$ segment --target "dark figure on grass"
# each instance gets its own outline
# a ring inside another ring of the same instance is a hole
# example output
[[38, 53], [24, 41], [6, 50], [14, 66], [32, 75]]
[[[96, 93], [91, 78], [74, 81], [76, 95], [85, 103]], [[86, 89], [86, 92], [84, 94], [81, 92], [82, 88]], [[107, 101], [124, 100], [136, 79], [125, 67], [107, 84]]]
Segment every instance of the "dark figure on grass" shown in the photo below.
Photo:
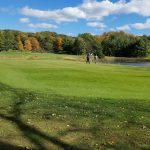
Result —
[[87, 53], [86, 58], [86, 64], [89, 63], [90, 65], [90, 53]]

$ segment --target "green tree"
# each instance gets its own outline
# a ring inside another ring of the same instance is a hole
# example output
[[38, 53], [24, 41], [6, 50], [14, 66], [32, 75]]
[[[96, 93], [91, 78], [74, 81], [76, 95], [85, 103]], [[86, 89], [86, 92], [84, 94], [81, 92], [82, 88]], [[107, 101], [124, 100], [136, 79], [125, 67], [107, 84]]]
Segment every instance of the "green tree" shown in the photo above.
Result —
[[4, 43], [5, 43], [4, 39], [4, 35], [3, 31], [0, 31], [0, 51], [6, 50], [4, 48]]
[[93, 44], [94, 40], [94, 37], [89, 33], [85, 33], [81, 34], [78, 36], [84, 40], [87, 51], [92, 52], [94, 50], [93, 46], [94, 42]]
[[86, 44], [84, 40], [82, 39], [84, 38], [78, 37], [75, 39], [75, 41], [73, 45], [73, 54], [80, 55], [81, 54], [85, 54], [86, 52]]
[[54, 45], [55, 37], [54, 38], [55, 34], [54, 33], [44, 32], [40, 32], [42, 33], [38, 33], [38, 37], [36, 34], [38, 40], [40, 44], [41, 49], [47, 52], [54, 52], [53, 43]]
[[96, 54], [94, 55], [98, 55], [99, 58], [104, 57], [104, 55], [102, 51], [101, 41], [95, 36], [94, 36], [89, 33], [83, 33], [85, 34], [81, 34], [78, 36], [84, 39], [87, 52], [90, 52]]
[[105, 37], [103, 41], [102, 42], [102, 48], [105, 55], [110, 56], [114, 56], [121, 57], [119, 56], [129, 57], [133, 56], [133, 51], [136, 50], [135, 47], [135, 45], [137, 41], [137, 37], [129, 34], [123, 33], [125, 32], [119, 31], [121, 32], [113, 32], [105, 33], [104, 35]]
[[6, 51], [9, 50], [16, 50], [17, 48], [16, 32], [14, 31], [8, 30], [4, 30], [4, 36], [5, 40], [4, 43], [4, 47]]
[[64, 53], [71, 54], [73, 54], [73, 47], [74, 39], [71, 37], [66, 37], [68, 36], [64, 37], [62, 42], [62, 46]]
[[102, 45], [100, 41], [96, 38], [95, 38], [93, 42], [94, 42], [93, 45], [93, 52], [95, 56], [96, 54], [99, 58], [103, 58], [104, 56], [103, 52], [102, 51]]
[[144, 57], [148, 56], [148, 55], [150, 51], [150, 43], [146, 37], [140, 37], [138, 41], [137, 41], [135, 46], [136, 48], [136, 50], [135, 50], [133, 55], [136, 57]]

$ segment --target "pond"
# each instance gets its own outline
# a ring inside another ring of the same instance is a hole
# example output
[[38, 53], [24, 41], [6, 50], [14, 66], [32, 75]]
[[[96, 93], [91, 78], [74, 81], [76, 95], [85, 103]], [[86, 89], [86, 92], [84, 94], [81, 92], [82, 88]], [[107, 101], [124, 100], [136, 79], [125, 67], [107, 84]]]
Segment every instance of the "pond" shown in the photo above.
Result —
[[103, 64], [113, 64], [122, 65], [135, 66], [150, 66], [150, 62], [108, 62]]

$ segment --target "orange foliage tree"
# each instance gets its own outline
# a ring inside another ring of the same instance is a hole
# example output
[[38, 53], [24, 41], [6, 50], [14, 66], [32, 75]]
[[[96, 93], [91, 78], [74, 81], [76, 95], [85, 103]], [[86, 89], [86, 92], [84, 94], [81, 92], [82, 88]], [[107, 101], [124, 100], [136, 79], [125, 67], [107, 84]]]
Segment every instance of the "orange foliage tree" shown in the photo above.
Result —
[[38, 41], [35, 37], [30, 37], [29, 39], [32, 46], [32, 50], [40, 50], [40, 45]]
[[55, 52], [60, 52], [60, 54], [63, 50], [62, 44], [63, 38], [59, 36], [58, 36], [55, 41], [54, 44], [54, 48]]

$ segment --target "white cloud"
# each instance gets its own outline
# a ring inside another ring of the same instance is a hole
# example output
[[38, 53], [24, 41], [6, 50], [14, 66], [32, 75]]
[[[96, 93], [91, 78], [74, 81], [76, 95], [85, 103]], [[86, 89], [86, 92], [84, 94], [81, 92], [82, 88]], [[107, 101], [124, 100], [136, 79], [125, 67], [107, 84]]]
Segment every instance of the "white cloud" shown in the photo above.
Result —
[[149, 10], [150, 6], [150, 1], [148, 0], [131, 0], [131, 1], [125, 4], [123, 8], [120, 12], [130, 13], [134, 13], [144, 16], [150, 16], [150, 8]]
[[85, 2], [80, 6], [80, 9], [84, 11], [86, 14], [87, 16], [85, 17], [89, 19], [93, 19], [100, 20], [104, 18], [102, 17], [108, 16], [112, 14], [129, 14], [133, 13], [144, 16], [150, 16], [150, 1], [148, 0], [131, 0], [128, 2], [125, 1], [127, 0], [120, 0], [116, 2], [112, 2], [109, 0], [98, 1], [96, 0], [89, 0]]
[[77, 21], [78, 19], [95, 20], [100, 20], [104, 17], [109, 15], [119, 8], [123, 5], [123, 2], [121, 2], [113, 3], [108, 0], [103, 0], [105, 1], [98, 2], [95, 0], [85, 0], [82, 4], [76, 7], [66, 7], [62, 9], [46, 10], [42, 10], [30, 8], [27, 6], [21, 9], [20, 11], [22, 15], [38, 18], [43, 19], [47, 19], [54, 20], [57, 22], [66, 22]]
[[76, 21], [80, 18], [85, 18], [85, 16], [84, 12], [83, 12], [77, 7], [67, 7], [62, 9], [52, 10], [43, 11], [43, 10], [34, 9], [27, 7], [25, 7], [21, 9], [21, 12], [23, 15], [37, 18], [51, 20], [55, 20], [57, 22], [65, 22]]
[[147, 19], [145, 23], [137, 23], [130, 25], [134, 28], [140, 30], [146, 29], [150, 29], [150, 18], [148, 19]]
[[89, 22], [88, 21], [87, 26], [93, 27], [99, 29], [103, 29], [107, 26], [103, 23], [99, 22]]
[[126, 30], [130, 30], [130, 28], [131, 30], [130, 25], [127, 24], [119, 27], [116, 27], [117, 30], [125, 31]]
[[27, 6], [21, 9], [21, 14], [32, 17], [43, 19], [48, 19], [53, 20], [57, 22], [66, 22], [77, 21], [78, 19], [93, 20], [100, 20], [107, 16], [114, 14], [126, 14], [135, 13], [144, 16], [150, 16], [150, 1], [148, 0], [131, 0], [128, 2], [125, 1], [127, 0], [120, 0], [116, 2], [112, 2], [109, 0], [98, 1], [96, 0], [84, 0], [83, 3], [78, 6], [74, 7], [66, 7], [62, 9], [46, 10], [47, 11], [43, 10], [35, 9], [27, 7]]
[[20, 22], [23, 23], [29, 23], [30, 22], [29, 18], [20, 18]]
[[117, 11], [123, 7], [124, 3], [124, 2], [121, 1], [114, 3], [108, 0], [104, 0], [99, 2], [95, 0], [92, 1], [88, 1], [84, 3], [80, 6], [80, 9], [85, 12], [86, 16], [86, 19], [91, 20], [101, 20], [104, 18], [102, 17], [109, 16], [111, 14], [117, 13], [115, 12]]
[[139, 30], [150, 29], [150, 18], [149, 18], [143, 23], [138, 23], [130, 24], [126, 24], [122, 26], [118, 27], [116, 27], [116, 30], [131, 30], [131, 28], [133, 28]]
[[28, 27], [35, 28], [39, 28], [52, 29], [57, 28], [57, 26], [52, 24], [44, 23], [39, 23], [35, 24], [32, 23], [28, 24]]

